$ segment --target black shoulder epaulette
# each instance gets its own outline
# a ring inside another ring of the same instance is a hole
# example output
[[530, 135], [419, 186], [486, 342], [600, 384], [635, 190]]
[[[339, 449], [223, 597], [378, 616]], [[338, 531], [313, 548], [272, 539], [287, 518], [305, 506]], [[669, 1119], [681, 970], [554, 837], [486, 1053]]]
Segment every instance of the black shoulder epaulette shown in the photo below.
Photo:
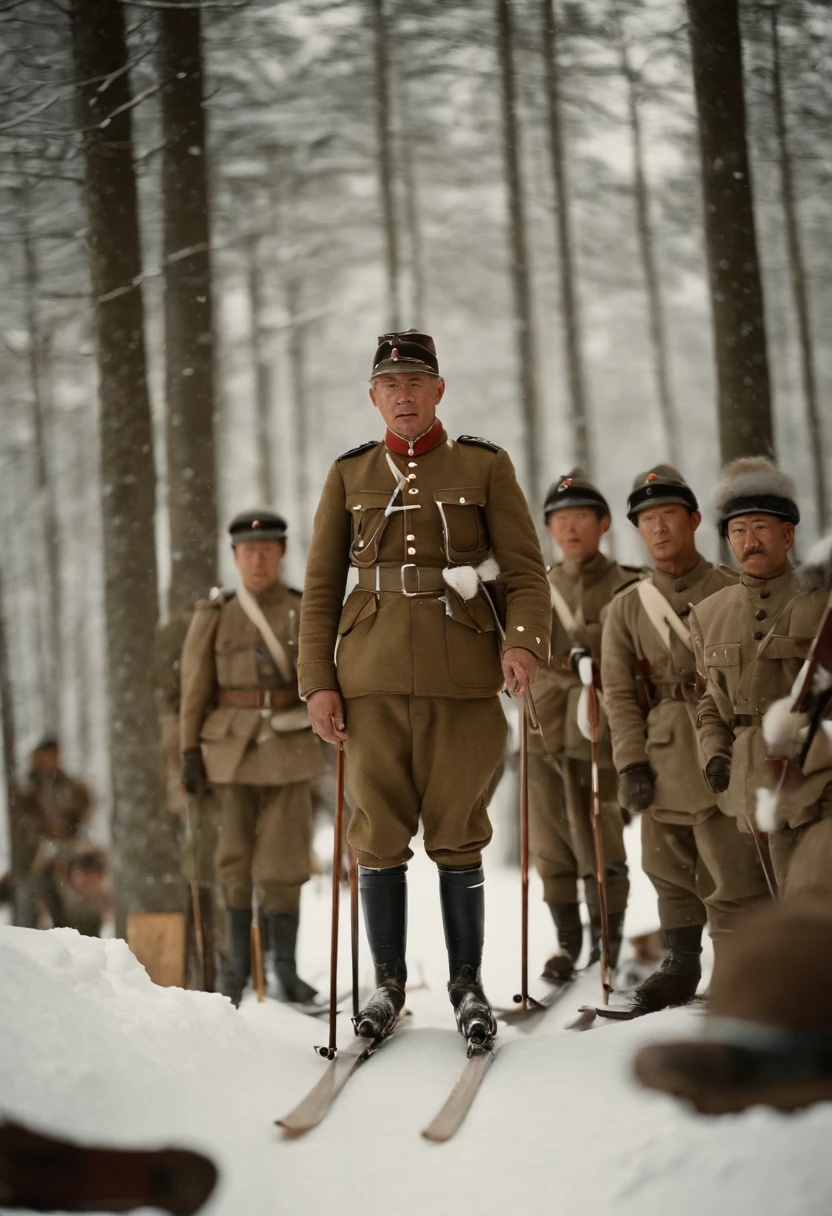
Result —
[[380, 440], [369, 441], [345, 452], [336, 459], [336, 463], [355, 456], [364, 452], [378, 445], [381, 441]]
[[636, 575], [643, 575], [649, 572], [645, 567], [637, 565], [630, 565], [622, 563], [618, 563], [620, 568]]
[[634, 578], [622, 584], [613, 591], [613, 596], [617, 596], [632, 588], [642, 580], [639, 578]]
[[302, 590], [296, 588], [291, 586], [287, 586], [287, 590], [292, 594], [300, 598], [303, 594]]
[[500, 446], [490, 441], [480, 437], [469, 435], [462, 435], [458, 437], [457, 442], [462, 444], [480, 446], [494, 452], [498, 452], [502, 450]]

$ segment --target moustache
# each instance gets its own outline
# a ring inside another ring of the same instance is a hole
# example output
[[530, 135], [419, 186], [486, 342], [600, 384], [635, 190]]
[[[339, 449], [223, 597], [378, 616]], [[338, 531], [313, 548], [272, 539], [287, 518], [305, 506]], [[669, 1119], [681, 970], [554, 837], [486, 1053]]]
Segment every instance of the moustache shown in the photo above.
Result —
[[746, 559], [750, 557], [759, 555], [762, 556], [766, 555], [766, 549], [757, 548], [752, 550], [748, 549], [743, 551], [743, 558]]

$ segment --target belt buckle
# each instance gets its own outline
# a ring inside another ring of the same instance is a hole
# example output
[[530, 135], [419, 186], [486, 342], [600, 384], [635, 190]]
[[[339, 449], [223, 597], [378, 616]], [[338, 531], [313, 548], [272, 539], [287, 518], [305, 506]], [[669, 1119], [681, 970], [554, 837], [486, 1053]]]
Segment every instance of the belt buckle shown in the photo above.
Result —
[[[400, 573], [402, 592], [407, 598], [412, 598], [420, 594], [420, 575], [418, 566], [414, 563], [405, 563], [400, 568]], [[405, 570], [412, 569], [417, 571], [416, 580], [416, 591], [407, 591]]]

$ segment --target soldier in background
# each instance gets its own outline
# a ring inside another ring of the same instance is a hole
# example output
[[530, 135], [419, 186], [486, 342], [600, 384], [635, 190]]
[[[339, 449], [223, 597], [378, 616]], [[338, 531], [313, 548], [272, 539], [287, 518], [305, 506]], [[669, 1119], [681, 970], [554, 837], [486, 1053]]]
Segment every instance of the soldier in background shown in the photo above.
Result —
[[[167, 809], [178, 819], [181, 870], [188, 883], [196, 881], [203, 932], [204, 969], [200, 981], [207, 992], [215, 988], [215, 950], [223, 954], [222, 918], [224, 910], [220, 891], [215, 881], [215, 855], [219, 841], [220, 807], [215, 791], [205, 782], [197, 792], [188, 793], [181, 784], [180, 712], [181, 704], [181, 655], [192, 613], [175, 613], [157, 630], [154, 681], [161, 733]], [[193, 975], [197, 967], [193, 901], [189, 890], [186, 905], [188, 952], [187, 972]]]
[[298, 976], [295, 958], [302, 886], [310, 877], [312, 814], [311, 783], [324, 772], [321, 750], [298, 694], [296, 660], [301, 594], [279, 581], [286, 544], [286, 522], [270, 511], [247, 511], [236, 516], [228, 527], [241, 584], [237, 593], [218, 590], [197, 605], [183, 647], [181, 673], [180, 743], [182, 750], [182, 783], [189, 794], [199, 793], [207, 779], [216, 789], [223, 809], [216, 872], [224, 891], [227, 910], [226, 994], [238, 1005], [251, 970], [250, 935], [253, 893], [265, 916], [281, 999], [307, 1003], [316, 992]]
[[[591, 818], [590, 745], [578, 726], [582, 686], [577, 670], [577, 656], [589, 653], [597, 665], [600, 661], [602, 613], [616, 591], [639, 576], [639, 569], [620, 565], [600, 552], [600, 541], [610, 528], [610, 508], [600, 491], [576, 470], [550, 487], [544, 506], [545, 524], [564, 558], [548, 570], [553, 605], [550, 661], [540, 668], [531, 689], [541, 730], [529, 735], [530, 846], [543, 885], [543, 894], [557, 929], [559, 950], [544, 966], [543, 977], [555, 982], [570, 977], [583, 947], [583, 932], [577, 882], [583, 880], [594, 950], [601, 939], [601, 918]], [[604, 721], [599, 738], [600, 795], [607, 881], [611, 966], [617, 965], [629, 888], [621, 809], [616, 801], [616, 779], [608, 730]]]
[[748, 910], [769, 897], [752, 836], [738, 831], [736, 821], [721, 812], [700, 767], [694, 720], [697, 702], [695, 650], [688, 625], [691, 608], [737, 580], [736, 573], [724, 567], [715, 568], [697, 552], [695, 535], [701, 520], [695, 495], [676, 468], [661, 464], [636, 478], [629, 499], [628, 519], [636, 526], [654, 562], [653, 574], [620, 592], [609, 605], [602, 641], [602, 683], [619, 781], [619, 803], [628, 810], [642, 813], [642, 865], [658, 893], [660, 921], [669, 953], [661, 967], [635, 990], [634, 1003], [651, 1011], [692, 1000], [701, 976], [701, 936], [707, 921], [716, 951]]

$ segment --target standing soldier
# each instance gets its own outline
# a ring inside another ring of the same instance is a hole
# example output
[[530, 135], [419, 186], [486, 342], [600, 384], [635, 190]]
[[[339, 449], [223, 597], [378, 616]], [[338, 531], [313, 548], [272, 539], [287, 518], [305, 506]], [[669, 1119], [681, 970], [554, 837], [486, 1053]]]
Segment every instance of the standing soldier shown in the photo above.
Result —
[[[766, 784], [765, 747], [761, 719], [776, 700], [789, 694], [812, 645], [828, 600], [828, 589], [818, 584], [816, 590], [801, 596], [789, 555], [800, 518], [794, 482], [764, 457], [735, 460], [725, 468], [715, 496], [721, 534], [727, 539], [742, 571], [739, 584], [726, 589], [696, 609], [691, 622], [705, 692], [699, 706], [697, 725], [706, 778], [714, 792], [722, 796], [722, 807], [748, 832], [756, 810], [757, 790]], [[802, 796], [796, 806], [785, 791], [778, 817], [782, 826], [771, 837], [771, 852], [778, 883], [789, 891], [802, 885], [798, 874], [791, 875], [792, 855], [809, 825], [832, 814], [829, 791], [824, 798], [823, 782], [813, 798]], [[801, 850], [802, 864], [811, 863], [811, 849]]]
[[[582, 879], [589, 913], [593, 949], [601, 939], [601, 917], [590, 810], [591, 790], [590, 745], [578, 726], [582, 687], [577, 671], [577, 656], [589, 653], [596, 665], [600, 662], [602, 613], [616, 591], [639, 576], [639, 569], [621, 566], [600, 552], [600, 541], [611, 525], [610, 512], [606, 499], [594, 485], [576, 471], [552, 485], [543, 507], [546, 526], [565, 559], [549, 569], [552, 604], [551, 659], [537, 674], [532, 689], [540, 730], [529, 735], [530, 825], [531, 849], [558, 935], [559, 951], [545, 965], [543, 977], [555, 982], [571, 977], [583, 946], [583, 927], [578, 899], [578, 879]], [[599, 737], [599, 771], [605, 867], [607, 875], [611, 965], [615, 967], [620, 948], [629, 887], [622, 815], [616, 800], [616, 783], [608, 730], [604, 724]]]
[[321, 751], [297, 693], [296, 655], [301, 596], [278, 580], [286, 545], [286, 521], [269, 511], [248, 511], [235, 516], [228, 529], [241, 582], [237, 593], [218, 590], [197, 605], [183, 646], [180, 733], [182, 752], [182, 783], [190, 794], [198, 793], [206, 780], [217, 788], [223, 814], [216, 863], [227, 906], [227, 942], [226, 993], [237, 1006], [251, 971], [250, 934], [254, 891], [266, 918], [281, 999], [307, 1003], [316, 991], [297, 976], [295, 956], [302, 884], [309, 880], [312, 820], [311, 782], [324, 771]]
[[[299, 673], [314, 729], [328, 743], [346, 742], [348, 783], [354, 808], [348, 838], [358, 855], [364, 917], [379, 986], [356, 1022], [357, 1033], [375, 1038], [389, 1032], [404, 1005], [406, 977], [406, 863], [421, 818], [427, 854], [437, 863], [450, 974], [449, 993], [459, 1028], [471, 1049], [490, 1047], [497, 1027], [479, 980], [485, 927], [482, 851], [491, 838], [486, 795], [505, 748], [506, 722], [498, 697], [504, 681], [516, 696], [524, 695], [539, 660], [547, 660], [552, 608], [540, 550], [528, 509], [508, 455], [495, 444], [466, 435], [451, 441], [435, 414], [444, 392], [433, 340], [409, 330], [382, 337], [373, 361], [370, 396], [387, 428], [383, 440], [367, 443], [339, 458], [329, 471], [316, 516], [304, 596]], [[506, 605], [503, 647], [489, 599]], [[358, 569], [358, 585], [343, 603], [349, 565]]]
[[699, 764], [694, 719], [697, 698], [694, 650], [687, 621], [691, 607], [736, 581], [737, 576], [725, 567], [714, 568], [696, 550], [695, 534], [701, 521], [696, 496], [675, 468], [660, 465], [636, 478], [629, 500], [628, 518], [635, 524], [654, 562], [653, 575], [628, 587], [612, 600], [604, 626], [602, 652], [602, 682], [619, 780], [619, 801], [627, 810], [647, 812], [642, 819], [642, 865], [658, 893], [660, 921], [669, 955], [660, 968], [636, 989], [634, 1003], [650, 1011], [691, 1001], [701, 977], [701, 935], [707, 921], [715, 946], [734, 930], [742, 914], [768, 896], [752, 835], [738, 832], [736, 822], [721, 812]]

